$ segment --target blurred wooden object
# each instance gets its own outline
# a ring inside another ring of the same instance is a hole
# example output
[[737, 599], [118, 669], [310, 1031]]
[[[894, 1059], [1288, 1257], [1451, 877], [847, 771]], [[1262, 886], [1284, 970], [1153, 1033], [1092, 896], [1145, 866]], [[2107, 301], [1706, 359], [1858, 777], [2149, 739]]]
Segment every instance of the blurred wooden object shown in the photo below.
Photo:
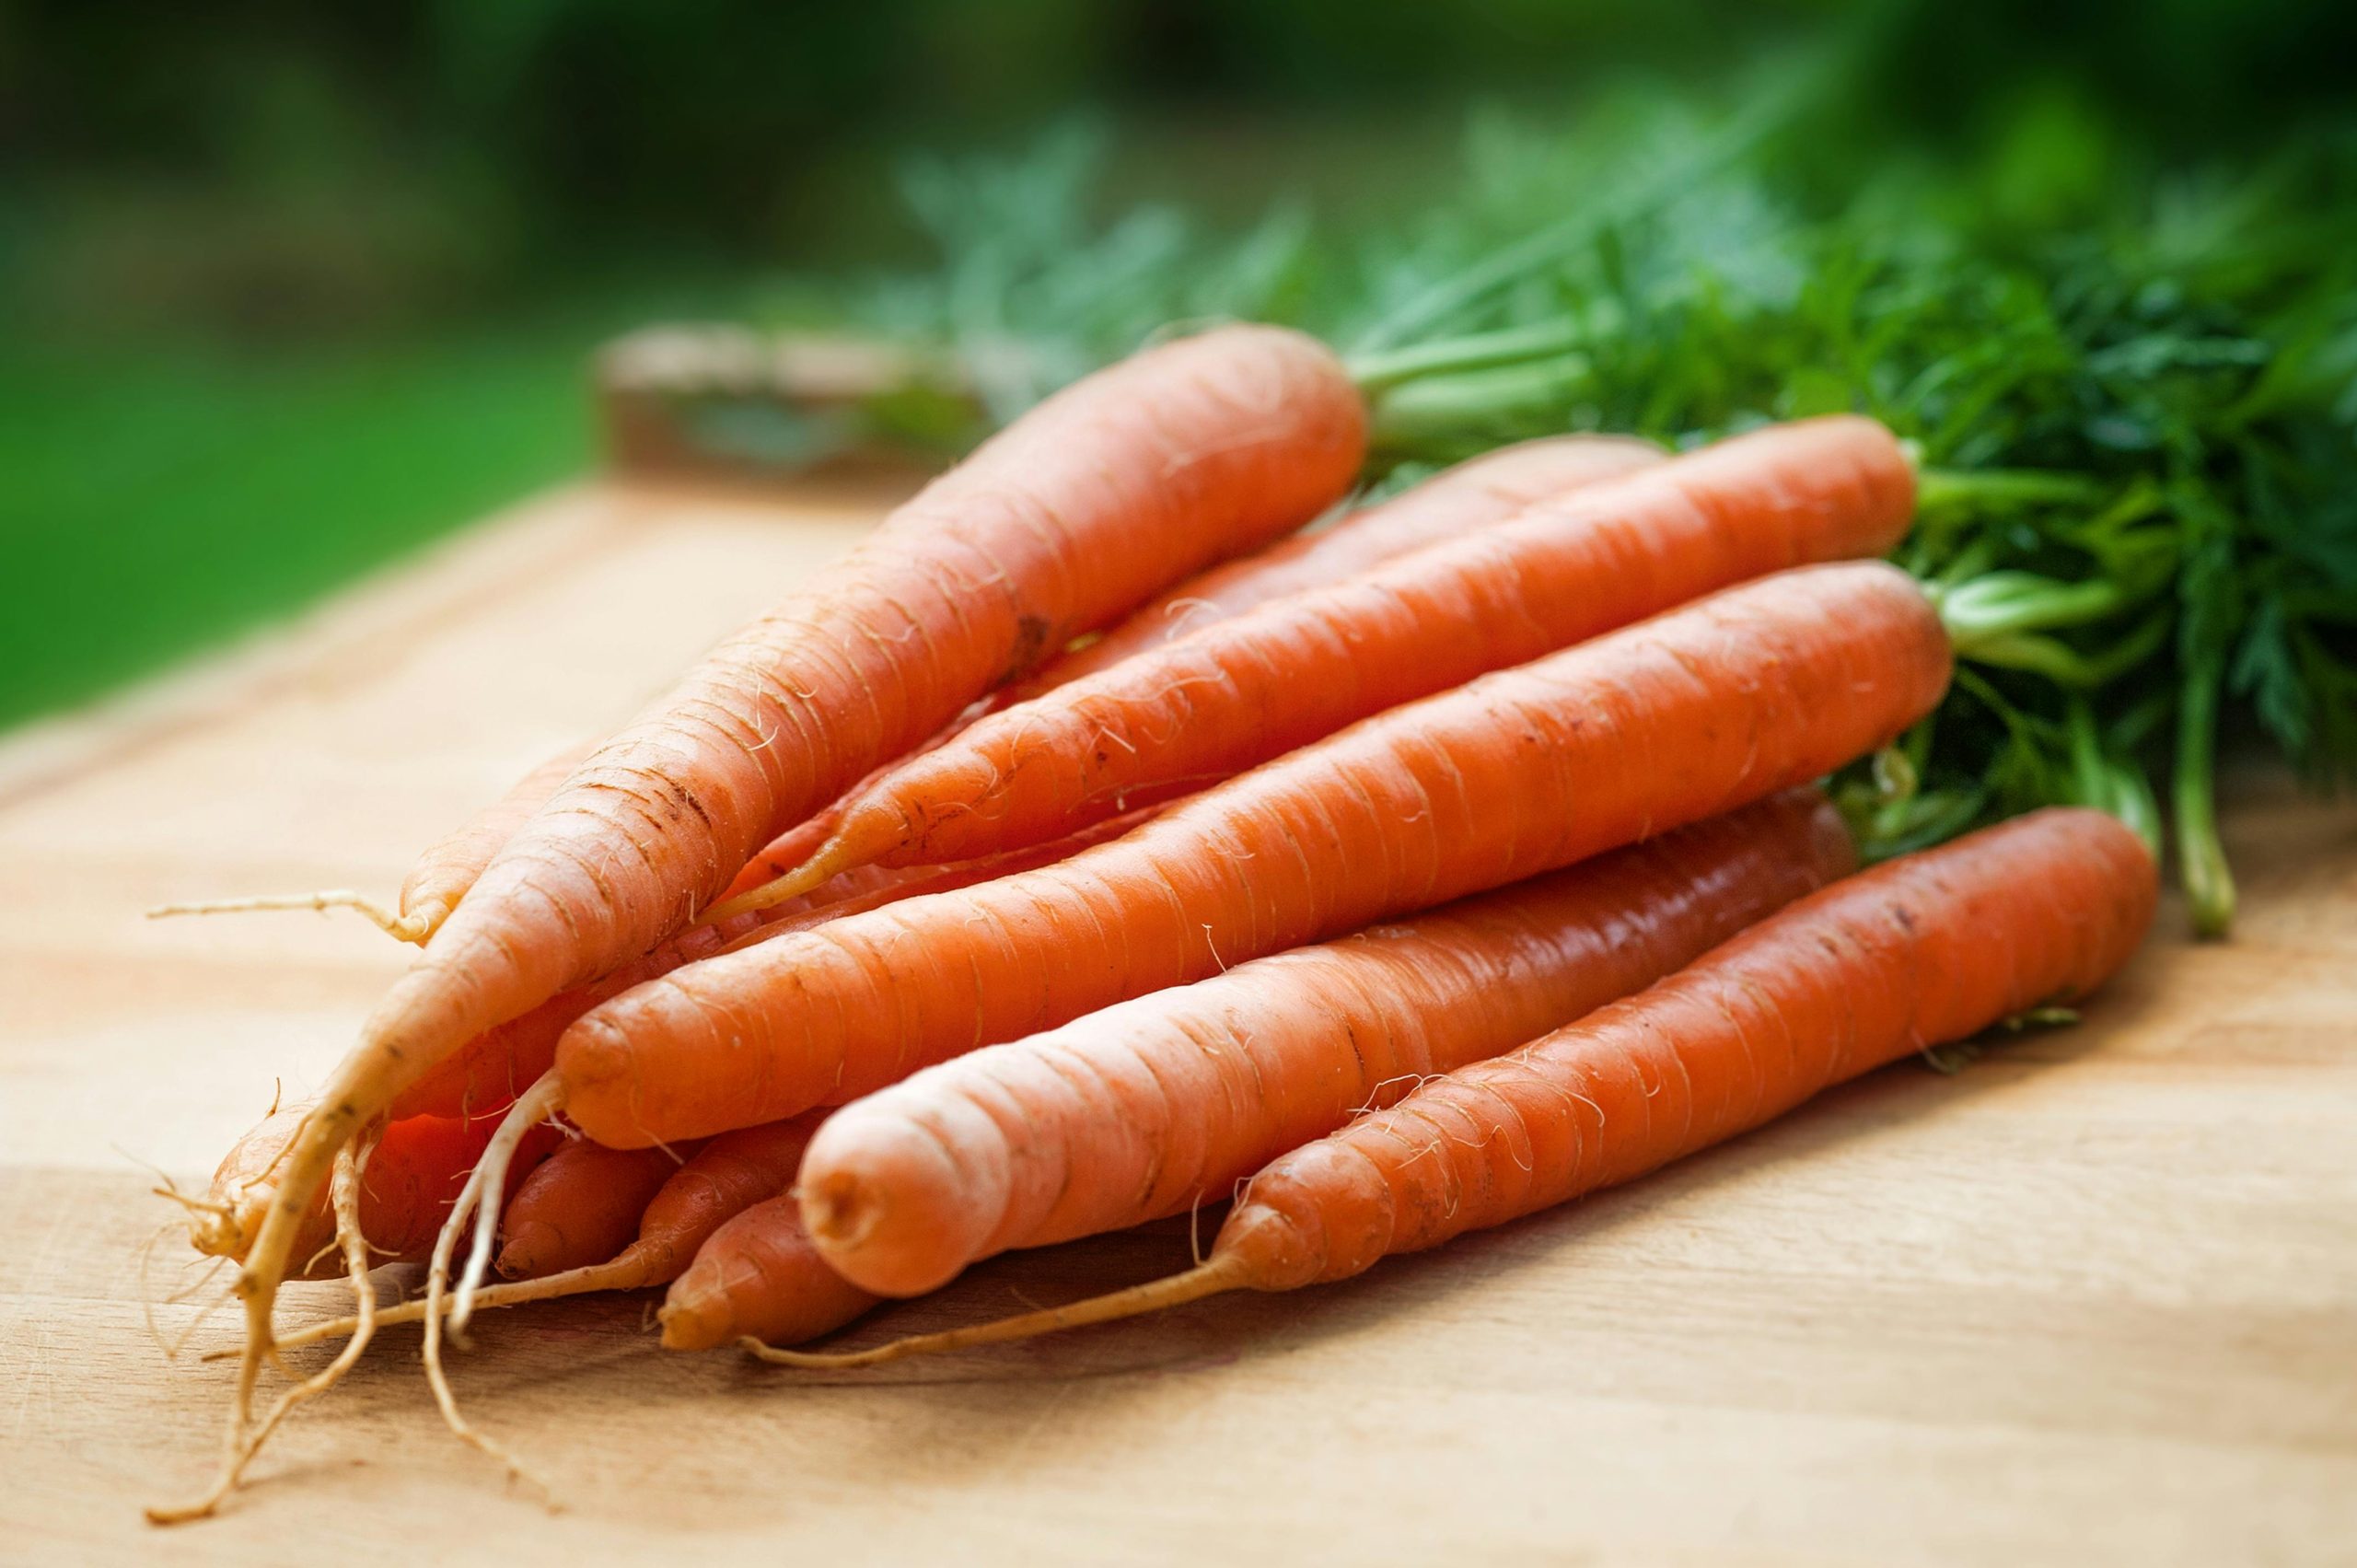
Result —
[[985, 415], [970, 375], [953, 355], [844, 335], [767, 332], [729, 325], [673, 325], [639, 330], [605, 346], [597, 359], [595, 379], [606, 455], [611, 470], [623, 476], [779, 483], [816, 474], [911, 474], [932, 469], [980, 436]]
[[[407, 954], [355, 918], [284, 915], [147, 923], [144, 906], [202, 895], [342, 886], [390, 892], [415, 849], [562, 744], [620, 722], [706, 644], [857, 537], [876, 502], [773, 504], [602, 484], [549, 496], [343, 599], [239, 661], [102, 714], [0, 749], [0, 1560], [29, 1562], [1346, 1562], [2300, 1563], [2351, 1561], [2357, 1511], [2357, 813], [2247, 780], [2228, 819], [2247, 912], [2232, 946], [2191, 947], [2177, 916], [2079, 1028], [2023, 1037], [1952, 1078], [1910, 1065], [1881, 1074], [1753, 1136], [1631, 1189], [1319, 1292], [1240, 1299], [1010, 1350], [821, 1381], [656, 1350], [641, 1298], [595, 1299], [483, 1324], [454, 1374], [471, 1415], [528, 1458], [568, 1506], [553, 1518], [439, 1429], [405, 1331], [389, 1333], [346, 1388], [292, 1423], [224, 1518], [163, 1537], [139, 1522], [139, 1503], [186, 1493], [212, 1465], [226, 1369], [162, 1357], [143, 1322], [201, 1351], [234, 1342], [226, 1312], [199, 1325], [193, 1274], [141, 1161], [193, 1182], [274, 1095], [317, 1082]], [[1180, 1224], [988, 1264], [936, 1299], [896, 1307], [856, 1331], [860, 1340], [1068, 1297], [1182, 1265]], [[332, 1287], [296, 1287], [289, 1320], [341, 1308]]]

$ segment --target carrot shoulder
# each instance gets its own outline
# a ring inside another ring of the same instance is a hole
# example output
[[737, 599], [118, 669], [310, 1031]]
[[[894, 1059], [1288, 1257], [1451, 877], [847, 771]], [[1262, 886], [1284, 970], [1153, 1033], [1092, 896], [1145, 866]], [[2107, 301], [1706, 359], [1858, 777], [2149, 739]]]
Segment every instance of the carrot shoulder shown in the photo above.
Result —
[[1949, 647], [1934, 612], [1905, 574], [1877, 563], [1808, 568], [1750, 584], [1608, 637], [1391, 712], [1178, 806], [1122, 839], [1051, 866], [843, 920], [684, 969], [608, 1002], [575, 1023], [560, 1040], [556, 1063], [567, 1114], [598, 1142], [633, 1147], [848, 1100], [950, 1055], [1059, 1025], [1122, 999], [1200, 979], [1228, 966], [1551, 869], [1808, 781], [1892, 738], [1935, 705], [1948, 679]]
[[1423, 1078], [1507, 1050], [1660, 978], [1752, 922], [1852, 869], [1855, 855], [1840, 815], [1814, 790], [1795, 791], [1558, 872], [1323, 945], [1270, 956], [1193, 984], [1117, 1005], [1044, 1034], [944, 1063], [841, 1109], [813, 1144], [799, 1183], [804, 1220], [830, 1267], [865, 1288], [899, 1296], [934, 1289], [980, 1257], [1126, 1226], [1228, 1196], [1234, 1184], [1279, 1155], [1402, 1095]]

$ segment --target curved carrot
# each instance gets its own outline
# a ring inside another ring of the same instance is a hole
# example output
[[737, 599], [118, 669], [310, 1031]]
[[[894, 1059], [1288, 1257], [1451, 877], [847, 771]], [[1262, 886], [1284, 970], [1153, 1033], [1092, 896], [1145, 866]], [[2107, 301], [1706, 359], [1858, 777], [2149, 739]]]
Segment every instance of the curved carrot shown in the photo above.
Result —
[[[1464, 536], [1540, 502], [1661, 462], [1665, 454], [1655, 444], [1631, 436], [1581, 434], [1528, 440], [1461, 462], [1379, 504], [1359, 509], [1325, 528], [1288, 539], [1198, 575], [1145, 604], [1100, 636], [1059, 656], [992, 699], [993, 709], [1008, 707], [1290, 594], [1327, 587], [1429, 544]], [[777, 868], [781, 873], [801, 864], [797, 859]]]
[[1839, 814], [1814, 790], [1793, 792], [1548, 876], [1323, 945], [1262, 958], [1205, 981], [1111, 1007], [1050, 1032], [949, 1061], [845, 1107], [814, 1143], [799, 1181], [803, 1218], [829, 1267], [865, 1288], [893, 1296], [923, 1294], [981, 1257], [1123, 1227], [1226, 1197], [1233, 1184], [1280, 1155], [1403, 1094], [1421, 1079], [1504, 1051], [1657, 980], [1749, 923], [1853, 868], [1855, 853]]
[[[472, 1302], [477, 1308], [513, 1307], [592, 1292], [626, 1290], [669, 1283], [687, 1268], [707, 1239], [725, 1224], [755, 1204], [780, 1196], [789, 1190], [810, 1138], [827, 1113], [817, 1113], [737, 1131], [713, 1138], [678, 1167], [644, 1208], [635, 1239], [610, 1259], [534, 1278], [499, 1283], [479, 1292]], [[279, 1337], [282, 1347], [350, 1335], [360, 1326], [355, 1317], [313, 1324]], [[422, 1320], [425, 1305], [422, 1297], [377, 1312], [377, 1326]]]
[[1894, 737], [1933, 706], [1946, 686], [1950, 650], [1935, 614], [1906, 574], [1876, 563], [1807, 568], [1747, 585], [1645, 623], [1383, 714], [1168, 810], [1122, 839], [1048, 867], [854, 916], [683, 969], [602, 1005], [572, 1025], [557, 1046], [562, 1104], [577, 1126], [602, 1144], [629, 1148], [851, 1099], [952, 1054], [1049, 1028], [1120, 1000], [1204, 977], [1230, 965], [1554, 868], [1806, 782]]
[[432, 845], [420, 856], [401, 888], [397, 912], [352, 889], [332, 889], [301, 894], [260, 896], [161, 905], [147, 911], [148, 918], [268, 911], [352, 909], [400, 941], [424, 944], [502, 846], [555, 792], [575, 766], [589, 755], [594, 747], [585, 743], [567, 749], [526, 774], [508, 793], [448, 836]]
[[943, 861], [1038, 840], [1120, 810], [1132, 796], [1186, 782], [1200, 786], [1309, 742], [1353, 720], [1603, 633], [1740, 581], [1805, 563], [1881, 553], [1898, 541], [1913, 511], [1912, 469], [1897, 439], [1872, 420], [1842, 416], [1762, 429], [1570, 494], [1460, 539], [1425, 547], [1349, 580], [1284, 598], [977, 722], [940, 746], [913, 757], [846, 807], [835, 834], [803, 871], [719, 906], [716, 915], [754, 908], [857, 865]]
[[1298, 527], [1347, 487], [1364, 452], [1366, 410], [1344, 366], [1314, 340], [1281, 330], [1236, 326], [1149, 349], [1047, 400], [895, 514], [859, 549], [714, 654], [636, 724], [602, 746], [482, 873], [415, 966], [380, 1003], [288, 1154], [275, 1200], [239, 1279], [249, 1342], [235, 1386], [230, 1425], [244, 1433], [261, 1360], [272, 1342], [270, 1307], [297, 1227], [337, 1154], [422, 1074], [473, 1038], [647, 951], [701, 910], [761, 843], [1079, 633], [1105, 624], [1190, 571]]
[[557, 1042], [566, 1026], [598, 1004], [678, 967], [911, 897], [949, 890], [1053, 862], [1120, 836], [1164, 807], [1143, 807], [1054, 842], [946, 865], [864, 869], [845, 874], [800, 899], [684, 932], [656, 952], [590, 985], [563, 993], [523, 1016], [479, 1036], [424, 1076], [394, 1101], [394, 1115], [496, 1116], [553, 1063]]
[[608, 1261], [626, 1248], [637, 1233], [647, 1206], [692, 1150], [654, 1149], [613, 1151], [582, 1138], [563, 1143], [517, 1186], [500, 1220], [501, 1249], [493, 1266], [508, 1279], [535, 1278]]
[[684, 1351], [708, 1349], [745, 1336], [785, 1343], [800, 1342], [841, 1328], [877, 1304], [879, 1298], [845, 1281], [826, 1266], [802, 1225], [795, 1199], [782, 1196], [749, 1208], [719, 1228], [671, 1285], [658, 1314], [665, 1348]]
[[2113, 818], [2084, 809], [2054, 807], [1882, 865], [1798, 901], [1656, 985], [1511, 1053], [1434, 1079], [1394, 1105], [1280, 1158], [1253, 1178], [1202, 1267], [1186, 1273], [1064, 1308], [840, 1356], [772, 1355], [797, 1365], [872, 1364], [915, 1352], [1006, 1340], [1167, 1307], [1235, 1288], [1280, 1291], [1349, 1278], [1390, 1255], [1422, 1249], [1640, 1176], [1783, 1114], [1821, 1090], [1932, 1045], [1963, 1039], [2041, 1004], [2081, 997], [2107, 979], [2139, 946], [2157, 902], [2156, 867], [2141, 839]]

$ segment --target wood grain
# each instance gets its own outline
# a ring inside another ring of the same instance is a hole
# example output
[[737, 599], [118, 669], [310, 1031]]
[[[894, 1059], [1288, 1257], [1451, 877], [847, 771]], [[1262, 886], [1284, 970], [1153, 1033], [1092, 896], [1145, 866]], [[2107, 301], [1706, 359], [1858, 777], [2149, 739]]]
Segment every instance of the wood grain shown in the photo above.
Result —
[[[190, 896], [341, 884], [389, 892], [418, 846], [559, 745], [621, 719], [702, 645], [856, 535], [872, 504], [765, 505], [590, 486], [542, 500], [207, 674], [0, 750], [0, 1560], [32, 1562], [2357, 1562], [2357, 811], [2306, 803], [2264, 776], [2238, 787], [2230, 821], [2247, 913], [2233, 946], [2191, 947], [2178, 917], [2078, 1028], [2026, 1037], [1957, 1076], [1895, 1068], [1655, 1180], [1318, 1293], [1237, 1299], [1020, 1348], [822, 1381], [656, 1350], [641, 1297], [599, 1298], [486, 1324], [457, 1375], [472, 1413], [527, 1456], [567, 1505], [552, 1516], [440, 1433], [414, 1368], [414, 1334], [394, 1333], [340, 1394], [290, 1428], [224, 1518], [165, 1535], [140, 1524], [137, 1504], [195, 1486], [211, 1458], [226, 1371], [161, 1354], [145, 1324], [203, 1350], [232, 1342], [225, 1314], [201, 1324], [178, 1237], [142, 1249], [168, 1218], [139, 1161], [195, 1179], [273, 1096], [321, 1076], [404, 955], [355, 919], [301, 915], [145, 923], [144, 905]], [[1183, 1264], [1185, 1223], [997, 1262], [855, 1330], [862, 1339], [1072, 1296]], [[300, 1286], [289, 1317], [320, 1311], [333, 1293]]]

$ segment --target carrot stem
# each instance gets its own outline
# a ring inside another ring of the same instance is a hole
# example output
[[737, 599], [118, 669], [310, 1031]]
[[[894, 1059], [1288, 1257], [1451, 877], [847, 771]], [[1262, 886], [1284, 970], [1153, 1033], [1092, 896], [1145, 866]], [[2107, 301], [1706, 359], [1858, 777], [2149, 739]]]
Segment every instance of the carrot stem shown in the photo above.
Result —
[[1557, 320], [1410, 345], [1403, 348], [1364, 354], [1346, 360], [1346, 367], [1363, 392], [1372, 398], [1403, 383], [1435, 377], [1497, 368], [1560, 355], [1578, 348], [1586, 334], [1573, 322]]

